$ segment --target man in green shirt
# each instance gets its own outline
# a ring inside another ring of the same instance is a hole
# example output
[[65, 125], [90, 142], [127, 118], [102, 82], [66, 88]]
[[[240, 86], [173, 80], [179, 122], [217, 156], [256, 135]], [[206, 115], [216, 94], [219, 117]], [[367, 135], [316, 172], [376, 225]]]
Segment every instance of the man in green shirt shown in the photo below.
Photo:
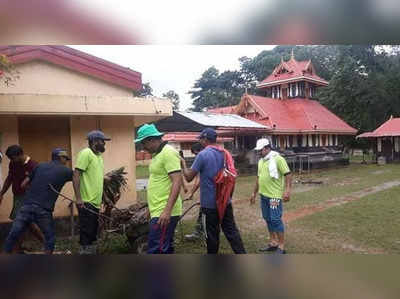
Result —
[[104, 166], [101, 154], [105, 152], [105, 142], [112, 139], [105, 137], [103, 132], [96, 130], [90, 132], [87, 137], [89, 147], [79, 152], [76, 163], [73, 178], [73, 185], [75, 193], [77, 206], [79, 214], [80, 236], [80, 254], [95, 254], [97, 250], [95, 243], [97, 239], [98, 223], [98, 215], [101, 206], [102, 200], [104, 176]]
[[173, 239], [176, 226], [182, 212], [182, 201], [179, 195], [182, 182], [181, 167], [179, 153], [171, 146], [162, 140], [162, 135], [153, 124], [146, 124], [139, 128], [135, 142], [143, 145], [144, 149], [152, 154], [152, 160], [149, 166], [149, 180], [147, 188], [147, 199], [151, 218], [147, 253], [152, 254], [169, 254], [174, 252]]
[[262, 214], [267, 224], [270, 235], [270, 241], [267, 247], [260, 249], [261, 252], [272, 251], [282, 254], [286, 253], [284, 246], [284, 225], [282, 219], [283, 209], [282, 200], [286, 202], [290, 200], [291, 186], [291, 173], [285, 159], [278, 153], [272, 150], [268, 139], [262, 138], [257, 141], [255, 150], [260, 152], [262, 157], [259, 161], [258, 166], [258, 175], [253, 195], [250, 199], [250, 203], [254, 204], [257, 193], [260, 192]]

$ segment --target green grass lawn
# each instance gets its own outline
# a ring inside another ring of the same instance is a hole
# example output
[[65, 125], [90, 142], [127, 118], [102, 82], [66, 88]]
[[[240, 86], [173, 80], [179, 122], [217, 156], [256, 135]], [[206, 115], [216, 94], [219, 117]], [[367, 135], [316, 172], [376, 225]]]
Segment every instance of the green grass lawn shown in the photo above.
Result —
[[[286, 211], [316, 204], [320, 202], [328, 199], [342, 196], [393, 180], [400, 179], [400, 166], [396, 164], [390, 164], [383, 166], [359, 164], [351, 164], [350, 166], [341, 168], [320, 170], [307, 174], [299, 175], [294, 173], [292, 186], [293, 192], [291, 201], [284, 206]], [[253, 193], [256, 176], [246, 176], [238, 178], [234, 196], [235, 199], [246, 199]], [[307, 186], [312, 189], [308, 191], [304, 191], [307, 185], [296, 183], [296, 181], [311, 181], [322, 181], [324, 184], [318, 185], [311, 184]]]
[[295, 221], [293, 225], [300, 229], [308, 229], [312, 228], [324, 239], [334, 239], [342, 241], [348, 247], [347, 243], [354, 247], [358, 248], [362, 253], [362, 249], [376, 249], [376, 252], [393, 253], [400, 254], [400, 219], [398, 213], [399, 200], [398, 195], [400, 191], [400, 187], [395, 187], [388, 190], [369, 195], [355, 201], [339, 206], [330, 208], [326, 210]]
[[143, 178], [147, 178], [149, 177], [148, 166], [138, 165], [140, 166], [136, 166], [136, 178], [139, 179]]

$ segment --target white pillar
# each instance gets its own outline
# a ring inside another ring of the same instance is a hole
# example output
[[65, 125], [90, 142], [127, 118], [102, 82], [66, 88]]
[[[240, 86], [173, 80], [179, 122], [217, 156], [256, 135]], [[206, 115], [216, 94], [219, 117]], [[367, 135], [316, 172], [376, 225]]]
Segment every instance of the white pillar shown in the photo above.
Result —
[[302, 146], [305, 147], [307, 146], [307, 135], [302, 135]]
[[319, 141], [320, 141], [319, 145], [320, 147], [324, 146], [322, 138], [322, 135], [319, 135]]
[[395, 152], [399, 152], [399, 137], [394, 137], [394, 142]]
[[328, 135], [329, 137], [329, 146], [333, 146], [333, 139], [332, 135]]
[[297, 135], [293, 135], [293, 147], [298, 147], [298, 139], [297, 141], [298, 137]]
[[311, 147], [313, 146], [312, 141], [312, 135], [310, 135], [312, 134], [308, 135], [308, 146]]
[[377, 139], [377, 148], [378, 152], [382, 152], [382, 144], [381, 139], [379, 136]]
[[285, 147], [289, 148], [290, 146], [290, 141], [289, 136], [286, 136], [286, 138], [287, 146]]

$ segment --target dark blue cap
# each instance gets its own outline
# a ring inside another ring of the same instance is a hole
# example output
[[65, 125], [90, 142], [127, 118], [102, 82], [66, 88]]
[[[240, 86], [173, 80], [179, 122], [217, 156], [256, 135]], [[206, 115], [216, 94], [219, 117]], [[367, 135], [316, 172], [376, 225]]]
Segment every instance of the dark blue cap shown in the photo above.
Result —
[[89, 140], [100, 139], [107, 141], [111, 140], [111, 138], [105, 136], [103, 132], [98, 130], [94, 130], [90, 132], [89, 132], [87, 136], [88, 141]]
[[54, 160], [59, 157], [64, 157], [68, 160], [70, 160], [70, 158], [66, 150], [65, 150], [61, 148], [57, 148], [52, 151], [52, 160]]
[[200, 134], [198, 138], [199, 139], [200, 139], [204, 138], [215, 142], [217, 138], [217, 134], [215, 130], [211, 128], [205, 128]]

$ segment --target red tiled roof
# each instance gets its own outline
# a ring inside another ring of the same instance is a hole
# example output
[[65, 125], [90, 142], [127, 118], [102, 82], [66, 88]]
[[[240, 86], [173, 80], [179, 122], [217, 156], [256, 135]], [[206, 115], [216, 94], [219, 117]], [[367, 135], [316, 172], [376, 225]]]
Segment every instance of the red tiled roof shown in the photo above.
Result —
[[[197, 142], [199, 141], [198, 137], [200, 133], [201, 132], [171, 132], [169, 133], [164, 135], [163, 138], [164, 141], [183, 142]], [[233, 141], [233, 138], [229, 137], [217, 137], [217, 142], [229, 142]]]
[[372, 132], [367, 132], [357, 136], [357, 138], [378, 137], [396, 136], [400, 136], [400, 118], [390, 118], [389, 120], [382, 124], [382, 125]]
[[242, 115], [243, 106], [246, 101], [256, 109], [260, 116], [252, 119], [262, 124], [273, 128], [272, 132], [281, 133], [299, 133], [303, 132], [312, 133], [317, 133], [321, 132], [347, 134], [354, 135], [357, 131], [318, 102], [313, 100], [297, 98], [285, 100], [281, 100], [257, 96], [247, 95], [243, 97], [238, 109], [238, 113]]
[[235, 114], [235, 113], [237, 106], [238, 105], [233, 105], [235, 106], [229, 106], [214, 108], [211, 109], [207, 109], [207, 112], [219, 114]]
[[[298, 79], [314, 81], [312, 82], [323, 85], [328, 85], [328, 82], [317, 75], [316, 76], [315, 70], [311, 62], [311, 60], [307, 61], [297, 61], [292, 57], [288, 62], [283, 61], [275, 68], [273, 72], [258, 85], [259, 88], [261, 88], [265, 85], [271, 86], [275, 83], [279, 84], [281, 80], [285, 82], [290, 81], [298, 81]], [[288, 71], [284, 73], [278, 74], [278, 72], [282, 67]], [[311, 74], [308, 69], [312, 70]]]
[[0, 53], [5, 54], [10, 61], [15, 64], [28, 62], [35, 60], [41, 60], [61, 66], [91, 76], [98, 78], [107, 82], [134, 90], [140, 90], [142, 87], [141, 73], [129, 69], [75, 49], [65, 46], [58, 46], [40, 45], [38, 46], [0, 46]]

